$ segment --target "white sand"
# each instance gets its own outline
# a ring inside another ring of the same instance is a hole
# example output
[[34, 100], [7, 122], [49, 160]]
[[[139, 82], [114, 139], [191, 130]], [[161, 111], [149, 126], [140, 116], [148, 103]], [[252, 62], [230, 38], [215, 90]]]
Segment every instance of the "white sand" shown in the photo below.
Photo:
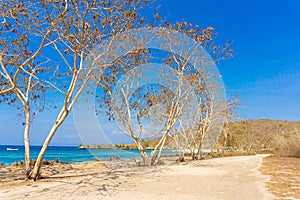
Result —
[[261, 166], [263, 155], [252, 156], [230, 157], [198, 161], [180, 165], [163, 167], [161, 170], [153, 170], [153, 168], [140, 168], [132, 169], [127, 172], [122, 169], [111, 171], [107, 170], [103, 174], [103, 168], [94, 166], [92, 171], [87, 171], [85, 175], [81, 176], [58, 178], [53, 178], [12, 186], [0, 186], [0, 199], [69, 199], [121, 199], [187, 199], [248, 199], [250, 200], [273, 199], [273, 196], [265, 189], [265, 183], [268, 177], [262, 175], [258, 169]]

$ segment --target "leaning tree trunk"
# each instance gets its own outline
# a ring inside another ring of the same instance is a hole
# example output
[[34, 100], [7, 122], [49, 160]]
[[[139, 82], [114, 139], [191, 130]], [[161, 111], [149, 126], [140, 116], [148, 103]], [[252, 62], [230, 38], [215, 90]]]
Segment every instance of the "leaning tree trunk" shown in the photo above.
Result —
[[137, 138], [133, 138], [134, 142], [138, 149], [142, 157], [144, 164], [145, 165], [150, 166], [151, 163], [149, 158], [147, 154], [144, 150], [144, 148], [141, 144]]
[[143, 159], [144, 165], [148, 166], [152, 165], [151, 164], [150, 160], [146, 152], [142, 151], [140, 151], [140, 155], [141, 154]]
[[159, 152], [157, 158], [158, 162], [159, 161], [161, 156], [164, 145], [166, 140], [167, 136], [166, 136], [163, 141], [160, 147]]
[[68, 110], [62, 109], [55, 123], [52, 127], [41, 149], [36, 161], [34, 167], [29, 176], [30, 179], [36, 180], [40, 178], [40, 170], [42, 165], [42, 161], [46, 152], [47, 149], [51, 141], [59, 126], [63, 123], [67, 116], [69, 112]]
[[[154, 164], [157, 159], [159, 160], [161, 153], [162, 148], [165, 142], [167, 134], [170, 131], [166, 131], [166, 132], [162, 137], [159, 142], [152, 151], [151, 153], [151, 157], [150, 158], [151, 162], [150, 165], [154, 165]], [[158, 155], [157, 153], [158, 148], [159, 149], [160, 150]]]
[[30, 123], [30, 109], [28, 104], [26, 104], [24, 108], [25, 115], [26, 119], [24, 133], [24, 138], [25, 156], [25, 172], [26, 180], [27, 178], [28, 180], [31, 169], [30, 162], [30, 141], [29, 137]]

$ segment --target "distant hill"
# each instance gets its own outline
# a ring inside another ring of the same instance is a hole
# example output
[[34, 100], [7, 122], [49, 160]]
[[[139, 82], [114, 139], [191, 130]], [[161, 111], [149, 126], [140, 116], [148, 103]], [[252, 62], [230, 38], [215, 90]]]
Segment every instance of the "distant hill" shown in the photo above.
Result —
[[[283, 155], [289, 155], [294, 156], [300, 154], [300, 122], [296, 122], [280, 120], [274, 120], [263, 119], [259, 120], [247, 120], [243, 121], [233, 122], [226, 124], [224, 130], [227, 130], [227, 138], [224, 137], [224, 132], [220, 135], [219, 140], [219, 146], [226, 146], [232, 149], [241, 149], [239, 150], [258, 152], [263, 150], [267, 150]], [[158, 138], [144, 141], [142, 143], [146, 148], [150, 149], [154, 148], [154, 145], [157, 144]], [[168, 138], [166, 142], [165, 149], [176, 149], [176, 146], [172, 138]], [[129, 148], [136, 148], [133, 144]]]
[[[225, 124], [223, 133], [219, 136], [219, 147], [226, 146], [233, 150], [241, 150], [245, 151], [254, 152], [267, 151], [276, 153], [280, 155], [287, 156], [300, 157], [300, 122], [296, 122], [279, 120], [274, 120], [263, 119], [259, 120], [248, 120], [235, 122], [231, 122], [227, 124]], [[132, 149], [136, 149], [136, 146], [133, 144], [117, 144], [115, 145], [106, 146], [100, 145], [94, 145], [89, 148], [109, 148]], [[142, 140], [142, 145], [147, 149], [153, 149], [158, 142], [160, 138], [156, 138], [151, 140]], [[164, 149], [177, 149], [176, 144], [172, 138], [168, 137]], [[225, 137], [225, 133], [227, 133], [227, 137]], [[87, 148], [85, 146], [80, 148]]]
[[239, 131], [246, 130], [250, 132], [261, 134], [275, 134], [273, 133], [288, 134], [294, 132], [294, 133], [300, 131], [300, 122], [285, 121], [281, 120], [276, 120], [262, 119], [260, 120], [248, 120], [235, 122], [229, 123], [230, 130], [236, 132], [234, 131]]
[[[279, 120], [271, 120], [263, 119], [261, 120], [249, 120], [236, 122], [232, 122], [226, 125], [228, 135], [226, 141], [225, 145], [230, 147], [237, 148], [241, 148], [248, 151], [259, 151], [262, 149], [268, 149], [278, 153], [279, 154], [299, 154], [292, 151], [299, 151], [300, 155], [300, 122], [295, 122]], [[223, 144], [225, 139], [223, 135], [220, 138], [220, 143]]]

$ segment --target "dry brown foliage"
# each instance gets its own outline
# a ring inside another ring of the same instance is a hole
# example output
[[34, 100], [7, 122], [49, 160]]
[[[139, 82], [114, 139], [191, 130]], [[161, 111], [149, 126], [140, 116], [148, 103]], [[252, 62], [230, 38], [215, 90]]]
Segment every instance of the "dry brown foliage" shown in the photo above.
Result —
[[[226, 146], [231, 147], [234, 149], [242, 149], [242, 150], [258, 152], [267, 150], [280, 156], [300, 157], [300, 122], [294, 122], [278, 120], [245, 120], [247, 121], [242, 121], [230, 123], [226, 125], [228, 129], [228, 135], [226, 143]], [[224, 138], [220, 137], [220, 143], [223, 144], [224, 142]]]

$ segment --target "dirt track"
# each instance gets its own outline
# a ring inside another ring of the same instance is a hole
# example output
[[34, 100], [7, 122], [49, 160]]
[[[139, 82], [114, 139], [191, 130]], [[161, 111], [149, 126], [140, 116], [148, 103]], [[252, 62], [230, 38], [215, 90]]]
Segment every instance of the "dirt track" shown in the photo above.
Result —
[[262, 175], [258, 169], [261, 166], [263, 155], [252, 156], [230, 157], [199, 161], [181, 165], [163, 167], [162, 169], [154, 171], [150, 168], [139, 170], [139, 168], [124, 170], [117, 170], [97, 169], [97, 166], [93, 167], [82, 176], [72, 176], [73, 171], [61, 178], [58, 176], [53, 176], [54, 178], [47, 179], [36, 182], [27, 183], [16, 186], [0, 186], [0, 199], [99, 199], [196, 199], [249, 199], [253, 200], [270, 199], [274, 197], [266, 190], [265, 183], [268, 177]]

